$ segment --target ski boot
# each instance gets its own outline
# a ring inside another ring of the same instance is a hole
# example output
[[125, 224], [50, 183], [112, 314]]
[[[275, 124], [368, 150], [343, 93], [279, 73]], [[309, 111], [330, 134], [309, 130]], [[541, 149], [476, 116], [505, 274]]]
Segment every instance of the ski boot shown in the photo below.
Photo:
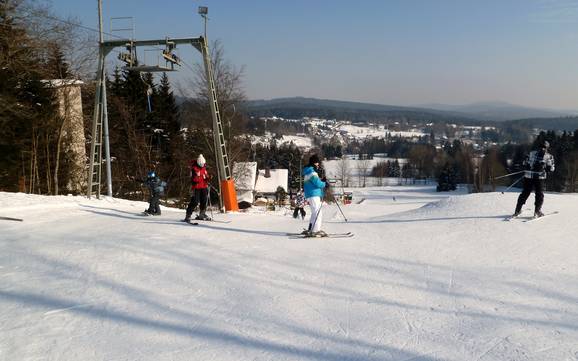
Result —
[[540, 210], [536, 210], [534, 214], [534, 218], [538, 218], [544, 216], [544, 213]]
[[312, 226], [313, 225], [309, 224], [308, 229], [305, 230], [305, 229], [301, 232], [301, 236], [302, 235], [306, 236], [311, 234], [311, 230]]
[[212, 219], [209, 217], [204, 213], [201, 213], [194, 219], [199, 220], [205, 221], [209, 221]]

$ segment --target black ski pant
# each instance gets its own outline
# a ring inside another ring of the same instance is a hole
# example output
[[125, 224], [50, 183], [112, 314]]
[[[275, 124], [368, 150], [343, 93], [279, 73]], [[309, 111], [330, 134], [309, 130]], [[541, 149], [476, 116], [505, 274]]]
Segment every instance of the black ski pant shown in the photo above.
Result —
[[161, 214], [160, 205], [159, 206], [160, 200], [160, 196], [162, 196], [158, 193], [151, 193], [150, 197], [149, 198], [149, 208], [147, 209], [147, 213], [160, 215]]
[[295, 207], [293, 214], [293, 218], [297, 218], [300, 212], [301, 215], [301, 218], [304, 219], [306, 215], [306, 211], [301, 207]]
[[523, 183], [523, 188], [522, 192], [519, 196], [516, 208], [516, 213], [520, 212], [523, 206], [533, 190], [534, 190], [535, 194], [535, 212], [540, 211], [543, 204], [544, 199], [543, 186], [544, 180], [542, 179], [524, 178]]
[[190, 217], [198, 204], [200, 211], [200, 215], [205, 215], [206, 211], [208, 196], [208, 188], [204, 188], [200, 189], [194, 189], [190, 201], [186, 210], [186, 218], [190, 218]]

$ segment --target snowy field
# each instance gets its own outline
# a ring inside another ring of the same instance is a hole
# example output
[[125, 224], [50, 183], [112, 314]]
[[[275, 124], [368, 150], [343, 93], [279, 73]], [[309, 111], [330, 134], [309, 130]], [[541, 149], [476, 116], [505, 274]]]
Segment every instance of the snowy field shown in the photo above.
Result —
[[196, 226], [179, 222], [185, 212], [165, 209], [160, 217], [138, 217], [146, 204], [116, 199], [90, 200], [78, 197], [46, 197], [0, 192], [0, 216], [25, 218], [23, 222], [0, 221], [0, 360], [310, 360], [333, 361], [343, 360], [578, 361], [578, 195], [546, 194], [545, 211], [559, 210], [560, 214], [525, 223], [532, 210], [529, 201], [523, 218], [504, 223], [503, 218], [513, 211], [517, 193], [455, 194], [439, 194], [426, 187], [389, 187], [385, 188], [354, 189], [354, 204], [342, 207], [349, 220], [346, 224], [334, 204], [325, 208], [326, 232], [353, 231], [356, 237], [344, 239], [289, 239], [284, 232], [298, 231], [307, 224], [288, 215], [250, 213], [215, 215], [232, 223], [206, 223]]
[[406, 131], [393, 131], [386, 129], [382, 126], [378, 127], [365, 126], [365, 127], [347, 124], [348, 125], [342, 125], [338, 127], [338, 130], [347, 132], [350, 135], [356, 138], [360, 139], [364, 139], [368, 137], [380, 138], [384, 138], [387, 134], [392, 137], [412, 138], [417, 137], [422, 137], [428, 135], [424, 133], [420, 130], [415, 129]]
[[[399, 161], [400, 168], [407, 163], [407, 159], [403, 158], [376, 157], [372, 159], [364, 160], [355, 159], [333, 160], [327, 160], [323, 161], [323, 166], [325, 170], [327, 178], [338, 181], [337, 185], [341, 188], [342, 171], [347, 175], [343, 177], [344, 183], [352, 187], [361, 187], [363, 184], [363, 178], [365, 178], [365, 186], [396, 185], [408, 184], [414, 180], [395, 177], [385, 177], [380, 179], [376, 177], [371, 177], [370, 175], [373, 168], [380, 163]], [[345, 171], [341, 168], [345, 166]], [[363, 177], [364, 172], [366, 176]], [[419, 181], [423, 184], [422, 180]]]
[[385, 130], [382, 126], [381, 130], [377, 127], [364, 127], [347, 124], [348, 125], [343, 125], [339, 126], [338, 130], [347, 132], [350, 135], [356, 138], [365, 138], [369, 137], [384, 138], [385, 136]]

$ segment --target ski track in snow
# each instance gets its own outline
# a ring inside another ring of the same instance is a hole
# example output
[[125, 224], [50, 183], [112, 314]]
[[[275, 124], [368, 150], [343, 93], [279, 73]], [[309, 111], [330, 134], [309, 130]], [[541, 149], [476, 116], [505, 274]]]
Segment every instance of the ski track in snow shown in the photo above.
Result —
[[81, 305], [77, 305], [65, 308], [57, 309], [45, 312], [44, 315], [45, 316], [49, 316], [58, 313], [85, 307], [89, 307], [93, 305], [94, 304], [79, 304]]
[[352, 231], [356, 236], [345, 239], [289, 239], [284, 233], [303, 228], [307, 221], [293, 220], [286, 211], [215, 215], [232, 223], [209, 223], [187, 228], [179, 221], [184, 211], [163, 208], [163, 216], [143, 218], [137, 215], [147, 204], [116, 199], [90, 200], [80, 197], [45, 197], [0, 192], [0, 209], [11, 211], [4, 215], [24, 218], [24, 222], [0, 223], [0, 360], [36, 359], [83, 360], [310, 360], [329, 361], [352, 360], [412, 360], [541, 361], [578, 360], [578, 268], [575, 263], [578, 201], [577, 195], [546, 194], [545, 209], [561, 211], [557, 216], [532, 223], [502, 221], [514, 205], [518, 193], [457, 194], [432, 192], [429, 187], [385, 187], [353, 190], [355, 200], [364, 199], [364, 203], [342, 206], [347, 224], [335, 205], [325, 205], [325, 230], [332, 232]]

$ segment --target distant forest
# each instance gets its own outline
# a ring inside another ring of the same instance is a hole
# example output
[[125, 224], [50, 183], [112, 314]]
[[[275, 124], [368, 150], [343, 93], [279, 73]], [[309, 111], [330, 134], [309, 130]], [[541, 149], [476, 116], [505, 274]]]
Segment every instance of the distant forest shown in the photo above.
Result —
[[558, 117], [556, 118], [535, 118], [523, 119], [511, 121], [507, 121], [502, 123], [504, 126], [511, 125], [515, 125], [520, 127], [529, 128], [534, 128], [551, 130], [564, 131], [573, 131], [578, 128], [578, 117]]

